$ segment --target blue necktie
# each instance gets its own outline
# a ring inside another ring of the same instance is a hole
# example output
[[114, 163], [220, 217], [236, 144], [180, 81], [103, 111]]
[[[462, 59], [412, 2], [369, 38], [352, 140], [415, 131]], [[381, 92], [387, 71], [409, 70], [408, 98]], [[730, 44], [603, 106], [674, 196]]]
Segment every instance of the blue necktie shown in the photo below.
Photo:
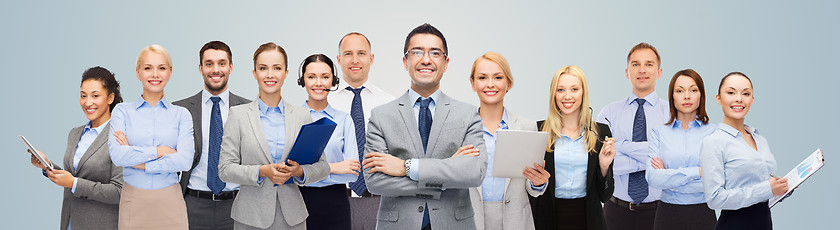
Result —
[[223, 190], [226, 185], [226, 183], [220, 180], [218, 173], [218, 168], [220, 152], [220, 146], [222, 141], [223, 131], [222, 119], [219, 105], [220, 97], [216, 96], [209, 98], [212, 100], [213, 104], [211, 112], [209, 136], [207, 174], [207, 185], [214, 194], [218, 194]]
[[[364, 111], [363, 110], [360, 93], [366, 87], [361, 87], [357, 89], [348, 86], [346, 89], [352, 91], [354, 95], [351, 106], [350, 114], [355, 126], [355, 132], [357, 145], [359, 158], [360, 161], [364, 160], [364, 153], [366, 140], [365, 137]], [[363, 175], [359, 175], [356, 181], [348, 183], [350, 187], [357, 195], [362, 196], [367, 190]]]
[[[417, 99], [416, 103], [419, 103], [420, 107], [418, 119], [418, 126], [424, 150], [424, 152], [427, 150], [427, 146], [432, 122], [432, 116], [428, 105], [432, 102], [432, 98], [422, 99], [422, 97]], [[424, 213], [421, 227], [425, 228], [426, 226], [430, 224], [430, 220], [428, 208], [428, 205], [425, 205]]]
[[416, 102], [420, 104], [419, 115], [418, 120], [419, 124], [418, 126], [424, 150], [424, 152], [426, 151], [432, 122], [432, 116], [430, 111], [429, 106], [432, 100], [431, 98], [424, 99], [418, 98]]
[[[630, 173], [628, 181], [628, 194], [635, 203], [641, 203], [648, 195], [648, 184], [645, 178], [645, 170]], [[647, 142], [646, 131], [646, 120], [643, 106], [646, 100], [641, 98], [634, 99], [638, 105], [638, 108], [634, 118], [632, 140], [634, 142]]]

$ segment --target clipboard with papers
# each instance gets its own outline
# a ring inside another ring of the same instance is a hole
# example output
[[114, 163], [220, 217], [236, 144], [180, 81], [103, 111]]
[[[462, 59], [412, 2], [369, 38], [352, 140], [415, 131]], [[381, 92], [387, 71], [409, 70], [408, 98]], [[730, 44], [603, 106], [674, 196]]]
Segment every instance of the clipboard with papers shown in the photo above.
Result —
[[41, 163], [43, 165], [47, 168], [49, 169], [53, 169], [54, 168], [52, 164], [41, 156], [31, 143], [22, 135], [18, 135], [23, 142], [27, 147], [31, 153], [31, 155], [35, 156]]
[[[319, 160], [337, 125], [338, 124], [325, 117], [313, 122], [302, 126], [291, 149], [287, 159], [293, 160], [294, 161], [301, 165], [313, 164]], [[293, 183], [292, 179], [285, 181], [285, 184]]]
[[794, 188], [796, 188], [800, 185], [805, 181], [818, 170], [823, 167], [825, 162], [822, 150], [818, 149], [810, 155], [790, 171], [783, 177], [788, 179], [788, 190], [784, 194], [774, 197], [770, 199], [768, 204], [771, 208], [784, 198], [790, 194]]
[[544, 132], [512, 130], [499, 130], [497, 133], [496, 146], [494, 159], [492, 177], [517, 178], [526, 178], [522, 174], [526, 167], [533, 167], [533, 164], [542, 164], [545, 154], [545, 149], [548, 142], [548, 133]]

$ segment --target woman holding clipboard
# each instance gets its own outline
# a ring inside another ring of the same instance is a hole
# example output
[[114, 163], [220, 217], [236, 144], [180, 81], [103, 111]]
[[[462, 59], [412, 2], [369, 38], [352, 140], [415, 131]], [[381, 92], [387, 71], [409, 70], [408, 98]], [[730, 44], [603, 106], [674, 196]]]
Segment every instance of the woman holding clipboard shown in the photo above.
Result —
[[306, 58], [301, 65], [301, 73], [297, 83], [306, 90], [309, 99], [304, 103], [303, 108], [308, 111], [312, 120], [329, 119], [337, 124], [324, 151], [325, 156], [330, 168], [330, 174], [326, 179], [301, 187], [300, 190], [309, 212], [306, 225], [310, 229], [351, 229], [350, 207], [346, 184], [358, 180], [360, 165], [354, 124], [350, 114], [339, 111], [329, 105], [327, 98], [331, 88], [338, 85], [338, 79], [335, 75], [336, 71], [332, 60], [324, 54], [313, 54]]
[[[122, 101], [118, 83], [113, 73], [102, 67], [94, 67], [85, 71], [82, 75], [79, 103], [88, 121], [86, 125], [73, 128], [68, 135], [68, 142], [63, 161], [65, 170], [60, 169], [52, 162], [54, 169], [48, 171], [35, 156], [31, 155], [31, 161], [33, 165], [44, 170], [44, 174], [55, 184], [64, 188], [64, 193], [61, 214], [60, 229], [117, 229], [120, 193], [123, 186], [122, 167], [118, 167], [113, 164], [108, 149], [107, 142], [110, 131], [109, 122], [111, 118], [111, 112], [116, 105]], [[39, 151], [42, 157], [47, 160], [45, 156]]]
[[[256, 50], [253, 57], [254, 65], [253, 73], [259, 87], [259, 97], [250, 103], [232, 107], [223, 133], [219, 163], [219, 174], [222, 181], [241, 185], [239, 193], [235, 199], [231, 213], [235, 229], [305, 229], [308, 212], [298, 186], [323, 180], [329, 173], [329, 167], [322, 153], [318, 162], [310, 165], [301, 165], [287, 158], [302, 126], [313, 121], [305, 109], [286, 103], [281, 96], [281, 88], [288, 73], [286, 52], [282, 47], [270, 42], [262, 45]], [[285, 183], [290, 179], [295, 183]]]
[[[497, 130], [517, 130], [536, 131], [536, 123], [532, 120], [510, 113], [504, 106], [504, 97], [513, 85], [513, 78], [508, 64], [505, 58], [498, 53], [488, 52], [474, 61], [470, 77], [470, 82], [480, 101], [479, 115], [482, 119], [484, 130], [483, 134], [488, 155], [488, 165], [483, 182], [480, 187], [470, 189], [471, 202], [474, 210], [477, 229], [534, 229], [534, 222], [528, 197], [542, 194], [544, 186], [549, 177], [548, 172], [539, 165], [534, 163], [534, 168], [526, 168], [522, 173], [527, 179], [498, 178], [492, 176], [496, 144]], [[469, 145], [460, 148], [456, 155], [463, 155], [478, 154], [478, 150]]]
[[582, 229], [597, 230], [606, 229], [603, 212], [602, 203], [607, 201], [613, 194], [614, 186], [612, 171], [612, 163], [616, 152], [613, 145], [614, 139], [607, 137], [610, 132], [608, 126], [594, 122], [589, 100], [589, 91], [584, 73], [576, 66], [565, 66], [555, 73], [550, 86], [550, 100], [548, 118], [537, 123], [541, 131], [549, 133], [549, 141], [546, 147], [545, 166], [551, 176], [548, 181], [546, 194], [531, 199], [537, 229]]
[[771, 213], [768, 204], [770, 198], [784, 194], [788, 189], [787, 179], [772, 177], [776, 172], [776, 161], [765, 138], [754, 128], [744, 124], [744, 120], [754, 100], [752, 82], [745, 74], [738, 72], [732, 72], [723, 77], [719, 86], [719, 91], [716, 97], [717, 103], [721, 105], [724, 115], [724, 122], [719, 124], [716, 130], [702, 141], [700, 156], [700, 163], [703, 174], [702, 178], [706, 201], [709, 207], [713, 209], [723, 209], [714, 229], [772, 229]]

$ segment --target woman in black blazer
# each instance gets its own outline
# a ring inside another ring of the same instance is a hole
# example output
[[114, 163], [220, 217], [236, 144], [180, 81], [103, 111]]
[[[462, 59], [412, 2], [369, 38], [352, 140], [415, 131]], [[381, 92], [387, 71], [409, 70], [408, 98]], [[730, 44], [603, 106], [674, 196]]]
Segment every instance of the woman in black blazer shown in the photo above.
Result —
[[[612, 172], [612, 163], [615, 153], [613, 142], [608, 125], [593, 122], [591, 109], [583, 109], [589, 107], [588, 91], [585, 76], [577, 66], [566, 66], [556, 72], [550, 85], [551, 93], [548, 119], [537, 123], [541, 131], [550, 133], [545, 155], [545, 169], [551, 174], [544, 194], [537, 197], [529, 197], [537, 229], [606, 229], [603, 212], [602, 203], [607, 201], [612, 195], [614, 188], [614, 182]], [[575, 173], [582, 173], [585, 164], [585, 181], [580, 181], [584, 176]], [[557, 165], [555, 161], [563, 162], [563, 165]], [[562, 183], [558, 186], [558, 176]], [[565, 164], [565, 160], [569, 160], [569, 165]], [[556, 188], [562, 189], [559, 193]]]

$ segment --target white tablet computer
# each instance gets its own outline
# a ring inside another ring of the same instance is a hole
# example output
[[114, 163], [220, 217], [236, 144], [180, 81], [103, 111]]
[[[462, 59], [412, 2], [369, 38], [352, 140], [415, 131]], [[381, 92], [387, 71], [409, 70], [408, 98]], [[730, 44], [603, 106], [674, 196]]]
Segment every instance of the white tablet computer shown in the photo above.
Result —
[[50, 169], [54, 168], [53, 167], [50, 163], [50, 162], [46, 160], [39, 154], [37, 154], [38, 152], [32, 145], [24, 136], [20, 135], [19, 136], [24, 143], [27, 147], [32, 153], [32, 155], [36, 157], [41, 163], [43, 165]]
[[526, 167], [534, 168], [533, 163], [542, 164], [549, 135], [545, 132], [511, 130], [497, 130], [495, 155], [494, 160], [492, 177], [517, 178], [525, 178], [522, 174]]

